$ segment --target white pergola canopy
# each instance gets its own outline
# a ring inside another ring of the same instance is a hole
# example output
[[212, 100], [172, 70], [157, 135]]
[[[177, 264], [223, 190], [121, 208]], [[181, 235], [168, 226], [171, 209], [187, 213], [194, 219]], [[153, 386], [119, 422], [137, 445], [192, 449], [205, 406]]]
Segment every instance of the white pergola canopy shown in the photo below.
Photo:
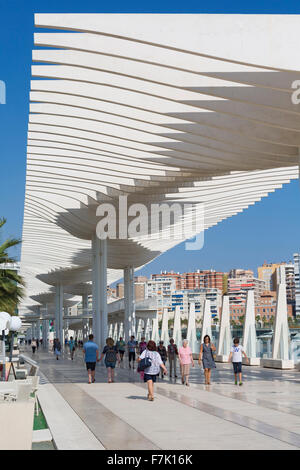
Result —
[[[293, 82], [300, 79], [300, 63], [298, 51], [300, 40], [299, 17], [286, 15], [191, 15], [39, 14], [35, 16], [35, 26], [65, 31], [35, 34], [35, 46], [43, 47], [33, 51], [33, 60], [28, 135], [28, 159], [22, 257], [22, 270], [28, 285], [28, 297], [45, 291], [44, 279], [62, 270], [82, 269], [87, 274], [91, 266], [91, 239], [97, 223], [96, 209], [100, 202], [117, 203], [119, 196], [127, 196], [130, 203], [145, 203], [171, 201], [192, 201], [196, 204], [204, 204], [204, 229], [208, 228], [240, 212], [298, 176], [300, 136], [300, 107], [292, 103]], [[123, 276], [120, 270], [127, 266], [140, 267], [177, 244], [180, 240], [148, 240], [140, 237], [127, 240], [113, 240], [108, 243], [108, 277], [109, 283]], [[92, 280], [84, 277], [74, 280], [73, 284]], [[32, 305], [32, 300], [26, 299], [23, 306]]]

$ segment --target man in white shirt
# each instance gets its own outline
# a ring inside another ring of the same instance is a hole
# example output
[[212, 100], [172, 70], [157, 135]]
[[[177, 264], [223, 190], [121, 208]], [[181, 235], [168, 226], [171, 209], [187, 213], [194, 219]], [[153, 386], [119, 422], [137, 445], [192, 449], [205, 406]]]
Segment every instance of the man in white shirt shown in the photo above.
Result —
[[235, 384], [236, 386], [238, 382], [237, 379], [238, 373], [239, 375], [239, 385], [242, 386], [242, 355], [244, 355], [249, 363], [249, 360], [245, 352], [243, 347], [239, 343], [239, 338], [235, 338], [233, 342], [234, 343], [231, 349], [231, 351], [229, 357], [228, 362], [232, 361], [234, 371], [235, 379]]

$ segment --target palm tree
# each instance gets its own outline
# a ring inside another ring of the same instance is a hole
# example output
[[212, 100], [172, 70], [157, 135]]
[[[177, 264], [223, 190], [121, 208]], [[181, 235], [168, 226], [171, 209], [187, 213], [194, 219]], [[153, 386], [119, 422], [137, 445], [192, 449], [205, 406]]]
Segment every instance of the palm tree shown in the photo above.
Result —
[[[0, 311], [5, 311], [11, 314], [14, 314], [18, 305], [24, 294], [24, 282], [21, 276], [18, 275], [15, 270], [8, 268], [7, 265], [14, 263], [15, 259], [9, 256], [8, 251], [11, 248], [20, 244], [21, 240], [12, 238], [8, 238], [0, 247]], [[7, 219], [0, 219], [0, 230], [5, 224]]]

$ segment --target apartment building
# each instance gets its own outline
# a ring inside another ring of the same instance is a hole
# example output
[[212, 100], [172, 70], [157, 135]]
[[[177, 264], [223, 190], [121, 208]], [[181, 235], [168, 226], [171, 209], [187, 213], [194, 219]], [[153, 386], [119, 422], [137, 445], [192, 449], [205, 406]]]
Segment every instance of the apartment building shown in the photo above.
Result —
[[227, 293], [229, 295], [231, 304], [240, 305], [244, 305], [246, 301], [247, 295], [248, 290], [254, 290], [254, 299], [256, 304], [260, 297], [266, 289], [265, 281], [254, 277], [255, 276], [249, 277], [248, 276], [242, 277], [243, 276], [236, 278], [228, 278], [228, 282]]
[[174, 271], [168, 272], [164, 271], [159, 274], [153, 274], [151, 279], [160, 279], [164, 278], [169, 279], [171, 278], [175, 280], [176, 285], [176, 289], [181, 290], [186, 290], [206, 288], [215, 288], [223, 291], [223, 279], [224, 273], [213, 270], [198, 270], [194, 272], [178, 273], [172, 272]]
[[193, 303], [195, 304], [195, 314], [198, 321], [202, 319], [204, 311], [205, 299], [210, 300], [212, 318], [216, 317], [220, 318], [221, 309], [222, 301], [222, 291], [218, 289], [212, 288], [200, 288], [202, 289], [179, 290], [173, 291], [171, 299], [171, 310], [175, 311], [176, 306], [180, 306], [181, 316], [183, 318], [188, 318], [190, 305]]

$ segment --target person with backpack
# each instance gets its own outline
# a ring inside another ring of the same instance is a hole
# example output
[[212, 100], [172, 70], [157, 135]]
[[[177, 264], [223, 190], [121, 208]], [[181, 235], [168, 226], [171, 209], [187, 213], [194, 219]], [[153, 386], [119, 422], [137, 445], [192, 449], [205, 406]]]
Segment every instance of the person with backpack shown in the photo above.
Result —
[[32, 352], [34, 355], [37, 347], [37, 345], [36, 340], [33, 338], [31, 342]]
[[106, 342], [106, 346], [104, 348], [99, 361], [101, 361], [105, 356], [105, 365], [108, 371], [108, 383], [113, 383], [114, 381], [114, 370], [116, 366], [117, 361], [120, 362], [120, 360], [117, 346], [114, 345], [114, 340], [111, 338], [107, 338]]
[[74, 341], [72, 336], [71, 335], [69, 342], [68, 342], [70, 353], [71, 359], [73, 362], [74, 357], [75, 347], [75, 341]]
[[59, 360], [59, 356], [61, 355], [61, 344], [59, 339], [57, 338], [55, 338], [53, 344], [53, 351], [56, 357], [56, 360]]
[[147, 344], [147, 348], [142, 353], [138, 359], [138, 372], [144, 372], [144, 382], [147, 383], [148, 389], [148, 401], [154, 401], [154, 385], [161, 368], [166, 376], [167, 374], [167, 370], [162, 360], [160, 355], [157, 351], [156, 345], [154, 341], [149, 341]]

